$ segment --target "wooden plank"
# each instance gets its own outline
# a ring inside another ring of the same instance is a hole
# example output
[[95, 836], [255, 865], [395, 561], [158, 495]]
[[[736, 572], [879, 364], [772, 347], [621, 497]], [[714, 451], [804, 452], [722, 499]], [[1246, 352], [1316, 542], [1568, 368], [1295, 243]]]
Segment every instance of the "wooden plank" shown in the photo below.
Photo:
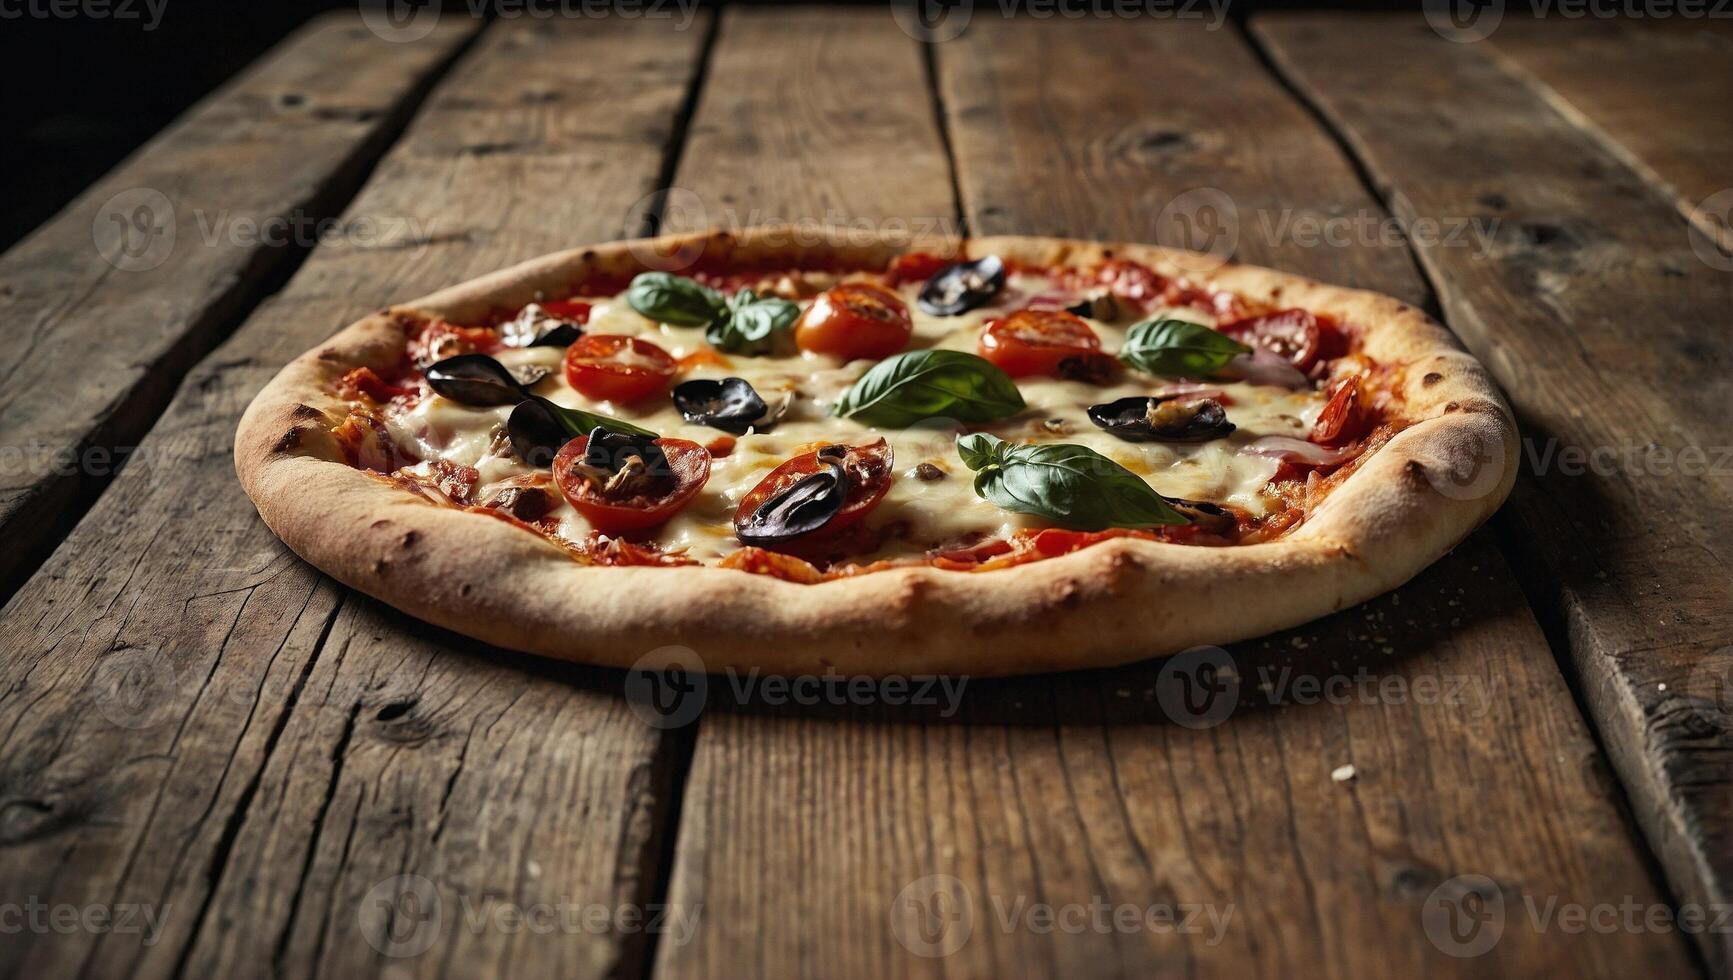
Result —
[[[1517, 925], [1521, 895], [1659, 902], [1597, 766], [1599, 757], [1510, 574], [1482, 534], [1407, 589], [1318, 624], [1234, 649], [1243, 702], [1227, 723], [1193, 730], [1162, 715], [1185, 663], [965, 686], [957, 717], [948, 702], [899, 709], [881, 701], [841, 712], [782, 707], [772, 695], [738, 700], [730, 681], [709, 684], [682, 815], [670, 901], [706, 909], [696, 942], [659, 948], [658, 971], [669, 976], [792, 975], [1375, 975], [1685, 970], [1685, 947], [1673, 937], [1595, 936], [1565, 944]], [[1266, 74], [1237, 35], [1169, 21], [1033, 23], [976, 17], [965, 37], [934, 49], [967, 214], [972, 228], [1147, 239], [1165, 199], [1207, 185], [1240, 205], [1242, 254], [1422, 300], [1426, 289], [1401, 245], [1320, 250], [1257, 238], [1259, 211], [1286, 207], [1304, 215], [1382, 215], [1326, 136]], [[1490, 875], [1513, 920], [1486, 958], [1459, 960], [1428, 940], [1422, 908], [1433, 895], [1460, 896], [1461, 875]], [[844, 88], [822, 71], [773, 84], [846, 112], [848, 97], [913, 116], [908, 46], [888, 29], [850, 23], [848, 37], [870, 49], [889, 77], [873, 89]], [[896, 142], [820, 143], [776, 164], [790, 171], [766, 205], [801, 214], [840, 156], [872, 151], [921, 161], [937, 137], [924, 126]], [[775, 61], [775, 29], [738, 30], [726, 20], [715, 64]], [[1098, 902], [1134, 917], [1131, 928], [1042, 926], [1040, 907], [1091, 911]], [[750, 99], [760, 80], [715, 71], [699, 110]], [[1201, 934], [1149, 924], [1146, 909], [1195, 909]], [[1356, 688], [1345, 704], [1307, 703], [1296, 691], [1326, 684]], [[856, 199], [852, 206], [873, 214], [906, 209], [902, 198]], [[694, 166], [679, 177], [699, 195], [725, 193]], [[920, 195], [936, 181], [915, 170], [909, 191]], [[1330, 778], [1340, 764], [1357, 767], [1350, 783]], [[759, 120], [736, 116], [732, 125], [756, 132]]]
[[[1499, 219], [1501, 229], [1485, 252], [1422, 246], [1419, 253], [1454, 327], [1492, 369], [1520, 413], [1527, 469], [1501, 527], [1518, 545], [1518, 570], [1570, 653], [1587, 704], [1678, 900], [1699, 905], [1728, 902], [1733, 854], [1733, 784], [1725, 762], [1732, 739], [1721, 680], [1733, 666], [1733, 481], [1725, 461], [1733, 349], [1721, 324], [1733, 299], [1733, 276], [1698, 259], [1687, 227], [1667, 197], [1521, 84], [1477, 46], [1443, 43], [1412, 21], [1308, 16], [1262, 18], [1254, 25], [1276, 62], [1338, 128], [1378, 183], [1410, 217], [1475, 216]], [[1725, 932], [1698, 936], [1713, 969], [1725, 976], [1733, 959]]]
[[[289, 554], [262, 524], [234, 481], [228, 449], [242, 408], [282, 363], [367, 311], [552, 249], [621, 235], [626, 214], [654, 187], [698, 68], [706, 27], [676, 32], [665, 19], [498, 23], [446, 81], [343, 219], [416, 218], [432, 231], [414, 248], [318, 248], [289, 284], [193, 373], [133, 463], [0, 617], [0, 843], [0, 878], [8, 894], [71, 907], [131, 902], [167, 913], [154, 945], [135, 934], [24, 934], [0, 943], [0, 975], [197, 975], [408, 973], [596, 975], [639, 972], [644, 933], [511, 930], [508, 905], [611, 908], [648, 902], [667, 787], [656, 777], [663, 741], [623, 707], [616, 675], [529, 661], [427, 629], [337, 588]], [[400, 894], [394, 876], [415, 875]]]
[[1733, 124], [1719, 107], [1733, 105], [1733, 33], [1723, 20], [1633, 20], [1626, 18], [1572, 20], [1512, 18], [1490, 36], [1493, 53], [1506, 57], [1506, 68], [1534, 82], [1541, 97], [1576, 126], [1598, 137], [1610, 152], [1672, 196], [1685, 216], [1724, 251], [1733, 252], [1733, 231], [1728, 216], [1733, 207], [1733, 176], [1726, 162], [1733, 157]]
[[476, 29], [466, 18], [448, 18], [417, 42], [392, 44], [376, 36], [352, 13], [318, 17], [265, 59], [208, 98], [0, 259], [0, 317], [14, 332], [0, 353], [0, 538], [0, 600], [10, 593], [94, 499], [165, 406], [184, 373], [301, 259], [320, 226], [351, 194], [438, 73]]

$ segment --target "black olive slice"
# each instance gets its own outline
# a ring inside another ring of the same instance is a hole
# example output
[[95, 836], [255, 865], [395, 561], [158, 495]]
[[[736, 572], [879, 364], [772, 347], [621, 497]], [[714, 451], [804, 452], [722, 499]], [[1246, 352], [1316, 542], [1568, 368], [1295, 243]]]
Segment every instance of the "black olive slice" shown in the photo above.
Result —
[[972, 310], [989, 302], [1004, 286], [1006, 275], [1004, 264], [998, 256], [986, 256], [977, 260], [950, 264], [934, 274], [922, 288], [918, 297], [918, 305], [926, 313], [937, 316], [953, 316]]
[[743, 543], [757, 545], [785, 542], [820, 529], [840, 511], [848, 495], [848, 481], [841, 463], [826, 461], [824, 470], [807, 475], [760, 505], [747, 520], [736, 524], [736, 533]]
[[425, 369], [424, 376], [433, 390], [444, 397], [466, 405], [484, 407], [515, 404], [528, 397], [516, 377], [494, 358], [481, 354], [462, 354], [439, 361]]
[[539, 397], [531, 397], [518, 405], [508, 417], [507, 430], [514, 452], [527, 465], [542, 468], [550, 468], [557, 452], [573, 437], [552, 402]]
[[1234, 431], [1236, 426], [1228, 420], [1220, 402], [1212, 398], [1193, 399], [1186, 395], [1171, 395], [1164, 397], [1133, 396], [1087, 407], [1087, 415], [1093, 424], [1126, 441], [1201, 442], [1223, 437]]
[[770, 414], [768, 405], [748, 382], [738, 377], [729, 377], [721, 380], [703, 379], [687, 381], [674, 387], [671, 394], [673, 403], [687, 422], [708, 426], [739, 435], [755, 424], [762, 422]]
[[1191, 520], [1193, 525], [1207, 532], [1225, 534], [1232, 532], [1239, 525], [1234, 515], [1218, 505], [1212, 503], [1169, 497], [1168, 502], [1172, 507]]
[[546, 346], [567, 347], [583, 333], [578, 325], [550, 314], [539, 306], [534, 306], [516, 318], [501, 325], [500, 330], [503, 343], [508, 347], [519, 348]]
[[645, 475], [658, 478], [672, 476], [672, 469], [662, 448], [653, 441], [655, 437], [609, 431], [602, 427], [596, 427], [589, 433], [585, 448], [584, 465], [611, 474], [618, 474], [633, 457], [639, 458]]

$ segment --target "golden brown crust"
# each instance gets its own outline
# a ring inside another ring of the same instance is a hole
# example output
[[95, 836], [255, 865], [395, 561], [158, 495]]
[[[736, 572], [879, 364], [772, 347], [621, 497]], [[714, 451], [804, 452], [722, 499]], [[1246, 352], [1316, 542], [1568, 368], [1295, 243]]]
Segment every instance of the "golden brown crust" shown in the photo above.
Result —
[[1194, 254], [1161, 248], [1011, 236], [911, 246], [933, 251], [997, 254], [1034, 263], [1086, 265], [1110, 253], [1264, 302], [1304, 307], [1362, 327], [1364, 352], [1381, 364], [1396, 365], [1409, 425], [1358, 467], [1294, 532], [1272, 543], [1207, 549], [1133, 539], [1115, 539], [1060, 557], [987, 573], [903, 568], [807, 586], [718, 567], [607, 567], [582, 565], [543, 539], [499, 520], [429, 503], [345, 464], [331, 431], [347, 410], [331, 393], [332, 383], [355, 366], [388, 367], [402, 355], [406, 321], [428, 312], [461, 321], [549, 296], [562, 296], [594, 272], [626, 274], [705, 256], [707, 261], [825, 258], [875, 267], [911, 245], [886, 241], [801, 249], [782, 228], [606, 244], [547, 256], [366, 318], [287, 366], [257, 397], [242, 420], [235, 446], [237, 473], [268, 525], [297, 553], [340, 580], [424, 619], [495, 644], [564, 659], [624, 667], [665, 645], [690, 647], [707, 668], [876, 675], [946, 673], [986, 676], [1108, 665], [1248, 638], [1317, 618], [1396, 587], [1440, 556], [1497, 510], [1514, 482], [1518, 447], [1510, 410], [1482, 367], [1422, 312], [1384, 296], [1231, 263], [1203, 272]]

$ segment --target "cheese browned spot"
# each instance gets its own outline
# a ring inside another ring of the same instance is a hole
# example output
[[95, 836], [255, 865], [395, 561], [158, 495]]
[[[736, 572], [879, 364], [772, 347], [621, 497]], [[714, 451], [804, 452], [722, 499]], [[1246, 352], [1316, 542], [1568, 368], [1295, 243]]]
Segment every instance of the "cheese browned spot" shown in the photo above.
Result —
[[[1004, 511], [974, 495], [970, 475], [958, 465], [953, 444], [960, 428], [936, 422], [912, 429], [883, 431], [829, 415], [829, 406], [873, 364], [801, 352], [791, 356], [728, 356], [728, 367], [700, 364], [684, 378], [744, 377], [771, 404], [792, 393], [790, 408], [771, 430], [740, 435], [731, 454], [713, 461], [710, 479], [692, 503], [652, 536], [653, 543], [710, 563], [739, 548], [731, 523], [737, 504], [768, 472], [802, 447], [817, 442], [860, 444], [884, 436], [894, 450], [897, 477], [883, 503], [867, 518], [870, 526], [900, 526], [878, 551], [856, 560], [920, 556], [939, 546], [1004, 536], [1020, 528], [1049, 526], [1047, 521]], [[1028, 407], [1016, 416], [981, 428], [1012, 441], [1084, 444], [1127, 467], [1165, 496], [1225, 504], [1261, 517], [1281, 504], [1268, 488], [1278, 462], [1238, 450], [1263, 435], [1305, 438], [1324, 402], [1320, 393], [1224, 382], [1227, 417], [1237, 428], [1229, 437], [1202, 443], [1126, 443], [1093, 426], [1084, 413], [1088, 405], [1158, 390], [1166, 382], [1127, 370], [1118, 383], [1106, 386], [1047, 378], [1018, 380]], [[470, 408], [431, 393], [412, 409], [387, 414], [386, 427], [401, 448], [423, 459], [438, 457], [479, 471], [476, 499], [489, 500], [499, 490], [534, 471], [514, 458], [501, 434], [510, 408]], [[551, 370], [532, 390], [562, 405], [608, 414], [674, 437], [706, 444], [720, 432], [684, 421], [665, 395], [631, 406], [592, 401], [576, 393], [563, 379], [561, 347], [503, 350], [495, 356], [509, 368], [545, 367]], [[974, 352], [982, 324], [1050, 285], [1044, 278], [1013, 274], [998, 304], [944, 319], [927, 315], [914, 302], [917, 284], [899, 289], [914, 318], [913, 348], [941, 347]], [[651, 341], [678, 358], [709, 349], [701, 329], [671, 327], [646, 320], [618, 297], [579, 297], [594, 304], [585, 332], [628, 335]], [[576, 542], [591, 529], [557, 493], [553, 510], [562, 535]], [[1117, 352], [1129, 324], [1091, 321], [1105, 352]], [[1214, 326], [1210, 314], [1185, 307], [1161, 313]], [[925, 462], [950, 474], [944, 479], [914, 479], [908, 474]]]

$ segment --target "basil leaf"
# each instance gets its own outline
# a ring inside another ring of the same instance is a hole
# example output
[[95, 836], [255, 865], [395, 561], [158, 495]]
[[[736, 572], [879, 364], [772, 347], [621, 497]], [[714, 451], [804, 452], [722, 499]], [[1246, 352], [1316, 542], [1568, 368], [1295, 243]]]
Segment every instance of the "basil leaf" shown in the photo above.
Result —
[[647, 318], [678, 327], [704, 327], [726, 316], [727, 308], [721, 294], [691, 279], [664, 272], [646, 272], [634, 277], [625, 297], [632, 308]]
[[800, 315], [800, 308], [792, 302], [778, 297], [758, 297], [751, 289], [743, 289], [728, 301], [726, 316], [711, 323], [706, 331], [706, 340], [714, 347], [727, 353], [758, 354], [767, 352], [773, 347], [776, 334], [790, 327]]
[[1158, 376], [1204, 378], [1219, 372], [1237, 355], [1251, 353], [1251, 348], [1207, 327], [1188, 320], [1170, 318], [1146, 320], [1132, 326], [1119, 356], [1121, 360], [1135, 368]]
[[947, 418], [965, 422], [986, 422], [1013, 415], [1026, 407], [1021, 393], [1007, 374], [980, 356], [952, 350], [934, 349], [905, 352], [878, 363], [850, 388], [832, 408], [832, 413], [878, 427], [905, 428], [930, 418]]
[[658, 438], [658, 433], [621, 420], [579, 409], [563, 407], [541, 398], [551, 408], [570, 438], [589, 434], [593, 429], [600, 427], [612, 432]]
[[1138, 476], [1112, 460], [1084, 446], [1065, 444], [1013, 445], [984, 432], [959, 437], [957, 444], [958, 455], [975, 474], [974, 489], [978, 496], [1006, 510], [1043, 517], [1069, 528], [1096, 532], [1110, 527], [1133, 528], [1188, 524], [1192, 522]]

